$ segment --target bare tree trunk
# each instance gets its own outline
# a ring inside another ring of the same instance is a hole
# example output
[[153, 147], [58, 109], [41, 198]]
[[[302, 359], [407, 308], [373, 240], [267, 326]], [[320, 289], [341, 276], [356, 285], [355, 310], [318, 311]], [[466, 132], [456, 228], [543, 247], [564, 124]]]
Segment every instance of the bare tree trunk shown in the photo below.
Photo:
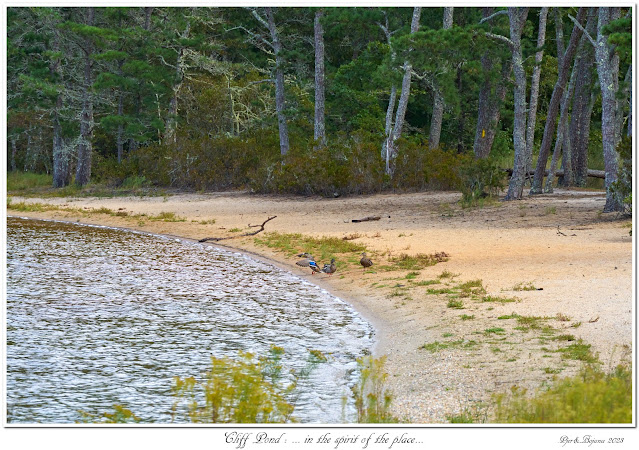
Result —
[[314, 135], [314, 139], [320, 142], [321, 147], [326, 144], [325, 127], [325, 78], [324, 55], [324, 31], [321, 22], [323, 14], [321, 10], [316, 12], [314, 22], [315, 63], [315, 112]]
[[[588, 165], [588, 148], [590, 132], [590, 123], [592, 110], [596, 96], [593, 90], [594, 47], [588, 42], [588, 38], [585, 34], [581, 39], [577, 55], [576, 78], [570, 126], [570, 138], [572, 149], [572, 162], [575, 186], [586, 186]], [[597, 8], [589, 8], [586, 29], [587, 33], [592, 36], [596, 33], [597, 21]]]
[[531, 85], [529, 107], [526, 134], [526, 155], [527, 159], [526, 166], [526, 172], [530, 171], [532, 167], [532, 159], [534, 144], [534, 140], [538, 102], [540, 77], [541, 73], [541, 63], [543, 59], [543, 48], [545, 41], [547, 18], [549, 7], [542, 7], [539, 16], [539, 27], [537, 43], [537, 51], [535, 55], [535, 64], [531, 80]]
[[[401, 136], [405, 115], [410, 94], [411, 76], [412, 67], [408, 61], [405, 61], [404, 66], [404, 75], [402, 83], [402, 88], [395, 117], [395, 122], [392, 134], [392, 138], [389, 143], [388, 147], [389, 159], [392, 161], [396, 156], [397, 150], [396, 145], [396, 141]], [[421, 14], [421, 7], [415, 7], [413, 13], [411, 24], [411, 35], [419, 30], [419, 22]]]
[[[429, 135], [429, 148], [437, 148], [440, 143], [441, 132], [443, 117], [444, 101], [439, 89], [435, 85], [434, 90], [434, 97], [433, 110]], [[445, 7], [444, 10], [443, 25], [443, 29], [451, 29], [453, 22], [453, 15], [454, 7]]]
[[[82, 108], [80, 124], [80, 134], [77, 149], [77, 163], [75, 180], [76, 184], [83, 186], [89, 182], [91, 175], [92, 145], [93, 128], [94, 124], [93, 117], [93, 98], [91, 90], [92, 80], [92, 63], [91, 59], [93, 48], [93, 44], [90, 38], [85, 39], [84, 58], [84, 79], [82, 97]], [[93, 26], [95, 12], [93, 6], [87, 9], [87, 18], [86, 25]]]
[[[390, 153], [389, 149], [391, 145], [393, 124], [393, 116], [395, 112], [395, 107], [397, 95], [397, 88], [395, 84], [392, 84], [385, 120], [385, 138], [382, 147], [381, 155], [385, 163], [385, 174], [391, 174], [390, 163]], [[387, 43], [391, 52], [391, 68], [395, 66], [396, 53], [392, 45], [391, 39], [392, 33], [389, 28], [388, 18], [386, 15], [385, 25], [378, 24], [383, 31], [387, 39]]]
[[[164, 139], [165, 144], [175, 144], [177, 137], [178, 102], [178, 96], [183, 84], [185, 71], [184, 52], [184, 48], [180, 47], [177, 51], [177, 56], [175, 70], [175, 80], [172, 89], [173, 93], [169, 103], [167, 123]], [[190, 23], [187, 23], [184, 32], [178, 36], [182, 39], [188, 39], [190, 34]]]
[[16, 139], [17, 138], [13, 137], [11, 139], [11, 150], [12, 148], [10, 161], [11, 171], [15, 172], [17, 168], [16, 165], [16, 161], [15, 157], [17, 152]]
[[[57, 97], [55, 106], [52, 112], [53, 137], [52, 148], [53, 170], [53, 188], [59, 188], [68, 185], [69, 181], [69, 157], [63, 145], [62, 136], [62, 129], [60, 121], [60, 114], [63, 104], [63, 97], [61, 92]], [[61, 81], [62, 79], [61, 61], [57, 58], [50, 69]], [[53, 49], [57, 54], [60, 50], [60, 31], [56, 26], [55, 31]]]
[[569, 70], [580, 38], [582, 34], [581, 27], [587, 14], [587, 8], [580, 8], [576, 18], [581, 26], [574, 25], [568, 46], [561, 60], [561, 64], [558, 71], [558, 78], [553, 91], [547, 113], [547, 117], [538, 159], [530, 194], [540, 194], [542, 191], [543, 175], [545, 171], [550, 149], [555, 131], [559, 106], [568, 80]]
[[[502, 62], [501, 82], [493, 82], [489, 75], [495, 63], [488, 53], [484, 53], [481, 58], [482, 70], [485, 76], [485, 79], [480, 89], [476, 130], [473, 149], [476, 158], [488, 158], [493, 144], [500, 115], [500, 108], [505, 98], [509, 84], [505, 81], [511, 78], [512, 66], [512, 57], [507, 61]], [[482, 8], [484, 19], [490, 17], [493, 13], [493, 8]]]
[[632, 64], [630, 64], [630, 76], [630, 88], [628, 94], [630, 98], [628, 103], [630, 104], [630, 109], [628, 112], [628, 137], [632, 136]]
[[286, 117], [285, 114], [285, 92], [283, 67], [284, 63], [282, 55], [282, 45], [279, 39], [272, 8], [269, 7], [265, 8], [267, 18], [268, 28], [271, 35], [272, 44], [275, 56], [276, 64], [276, 75], [275, 79], [276, 97], [276, 108], [278, 123], [281, 155], [283, 156], [287, 154], [289, 150], [289, 137]]
[[620, 211], [622, 208], [620, 204], [615, 198], [610, 190], [611, 186], [618, 178], [618, 160], [615, 148], [617, 143], [616, 128], [616, 119], [615, 115], [617, 110], [615, 84], [614, 79], [615, 71], [610, 56], [610, 49], [603, 28], [615, 17], [614, 8], [606, 7], [600, 7], [599, 14], [595, 54], [602, 96], [602, 138], [605, 172], [606, 203], [604, 207], [604, 212]]
[[523, 63], [521, 37], [528, 13], [529, 8], [508, 7], [508, 12], [510, 24], [510, 44], [512, 53], [513, 65], [513, 69], [515, 78], [514, 97], [514, 111], [513, 140], [515, 152], [514, 160], [513, 173], [510, 180], [507, 194], [505, 200], [511, 200], [520, 199], [526, 170], [526, 102], [526, 75]]
[[563, 151], [562, 163], [564, 170], [564, 183], [572, 184], [572, 170], [570, 150], [571, 150], [568, 127], [568, 112], [574, 88], [574, 82], [576, 74], [575, 70], [576, 64], [575, 64], [568, 87], [564, 92], [561, 102], [559, 123], [557, 129], [557, 135], [549, 172], [546, 180], [545, 193], [552, 193], [555, 173], [556, 174], [559, 155]]

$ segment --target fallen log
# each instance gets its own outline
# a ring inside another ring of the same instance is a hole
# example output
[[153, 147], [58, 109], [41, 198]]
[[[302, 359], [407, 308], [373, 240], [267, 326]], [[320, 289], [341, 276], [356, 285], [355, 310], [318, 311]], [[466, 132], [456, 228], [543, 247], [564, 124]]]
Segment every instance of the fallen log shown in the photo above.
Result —
[[[596, 178], [605, 179], [605, 171], [599, 170], [588, 169], [586, 176]], [[564, 171], [560, 169], [555, 172], [555, 176], [564, 176]], [[536, 170], [531, 170], [525, 174], [526, 177], [530, 176], [534, 176]], [[502, 169], [510, 175], [513, 173], [513, 169], [508, 168], [506, 169]], [[545, 170], [544, 176], [548, 176], [550, 170]]]
[[223, 240], [236, 238], [256, 235], [262, 231], [264, 231], [264, 227], [266, 223], [278, 216], [271, 216], [260, 225], [247, 225], [253, 228], [259, 227], [259, 230], [252, 232], [245, 233], [240, 235], [231, 236], [218, 238], [219, 237], [211, 237], [200, 239], [198, 242], [214, 241], [215, 242]]
[[[352, 219], [352, 222], [355, 223], [370, 221], [377, 221], [381, 219], [381, 217], [379, 216], [370, 216], [360, 219]], [[388, 216], [389, 218], [391, 217], [389, 216]]]

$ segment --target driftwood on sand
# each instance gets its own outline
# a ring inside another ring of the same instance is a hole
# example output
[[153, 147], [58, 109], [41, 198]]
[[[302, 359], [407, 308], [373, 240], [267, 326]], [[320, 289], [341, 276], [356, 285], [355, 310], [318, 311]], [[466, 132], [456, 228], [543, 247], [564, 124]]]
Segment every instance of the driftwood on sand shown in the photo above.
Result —
[[266, 223], [278, 216], [271, 216], [260, 225], [247, 225], [252, 228], [259, 227], [258, 231], [243, 233], [243, 234], [225, 237], [217, 238], [219, 237], [210, 237], [204, 238], [199, 240], [199, 242], [214, 241], [216, 242], [222, 240], [237, 238], [239, 237], [252, 236], [264, 231], [264, 227]]
[[381, 217], [379, 216], [368, 216], [361, 219], [352, 219], [352, 222], [355, 223], [370, 221], [377, 221], [381, 219]]

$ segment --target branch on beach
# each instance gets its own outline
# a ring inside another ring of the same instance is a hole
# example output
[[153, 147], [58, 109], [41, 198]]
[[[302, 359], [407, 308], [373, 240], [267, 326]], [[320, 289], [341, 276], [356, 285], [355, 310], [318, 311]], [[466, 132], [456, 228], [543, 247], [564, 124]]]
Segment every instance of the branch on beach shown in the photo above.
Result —
[[[381, 219], [381, 217], [379, 216], [370, 216], [360, 219], [352, 219], [352, 222], [355, 223], [370, 221], [377, 221]], [[391, 217], [389, 216], [388, 216], [389, 218]]]
[[217, 242], [218, 241], [229, 239], [237, 238], [241, 237], [252, 236], [264, 231], [264, 227], [266, 223], [278, 216], [272, 216], [267, 219], [260, 225], [247, 225], [252, 228], [260, 227], [257, 231], [246, 233], [239, 235], [217, 238], [219, 237], [211, 237], [200, 239], [199, 242], [213, 241]]

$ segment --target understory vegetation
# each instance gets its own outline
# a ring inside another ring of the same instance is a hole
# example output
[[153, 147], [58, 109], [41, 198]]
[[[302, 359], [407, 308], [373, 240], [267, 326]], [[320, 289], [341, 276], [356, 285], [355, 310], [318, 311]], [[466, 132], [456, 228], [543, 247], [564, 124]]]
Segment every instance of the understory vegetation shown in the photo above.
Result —
[[[328, 361], [328, 357], [316, 350], [310, 350], [305, 368], [297, 372], [284, 370], [282, 359], [285, 351], [282, 347], [272, 346], [265, 355], [259, 356], [241, 351], [237, 357], [211, 357], [211, 367], [204, 374], [184, 378], [175, 377], [172, 389], [175, 399], [172, 412], [173, 422], [178, 418], [190, 423], [296, 423], [295, 411], [300, 385], [307, 382], [315, 367]], [[356, 411], [355, 416], [350, 417], [343, 411], [341, 420], [345, 423], [391, 423], [399, 421], [389, 412], [392, 396], [386, 385], [387, 375], [384, 371], [385, 358], [376, 359], [369, 356], [356, 359], [360, 376], [358, 383], [352, 387], [352, 398]], [[122, 405], [113, 405], [113, 411], [94, 414], [81, 411], [81, 423], [148, 423]], [[345, 396], [343, 400], [344, 405], [350, 400]]]

